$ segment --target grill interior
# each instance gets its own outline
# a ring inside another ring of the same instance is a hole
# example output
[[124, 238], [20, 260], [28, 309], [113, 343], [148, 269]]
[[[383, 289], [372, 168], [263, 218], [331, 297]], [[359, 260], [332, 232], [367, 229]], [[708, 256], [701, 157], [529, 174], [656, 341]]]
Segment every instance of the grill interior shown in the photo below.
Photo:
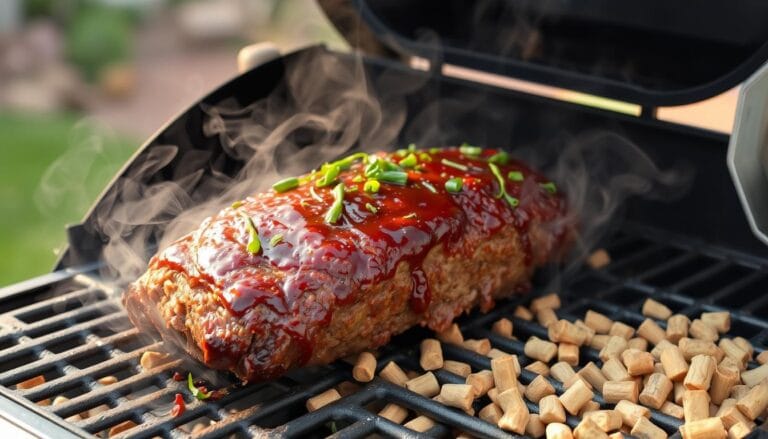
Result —
[[[449, 437], [462, 430], [476, 437], [510, 437], [506, 431], [377, 378], [336, 402], [308, 414], [304, 405], [308, 398], [345, 381], [351, 381], [351, 366], [343, 362], [294, 373], [273, 382], [240, 387], [228, 376], [204, 370], [181, 357], [145, 373], [138, 363], [144, 350], [162, 351], [163, 346], [133, 329], [109, 285], [101, 284], [94, 267], [53, 273], [0, 291], [0, 394], [43, 414], [57, 428], [68, 428], [76, 434], [106, 436], [112, 427], [130, 420], [136, 425], [117, 436], [178, 438], [193, 434], [207, 438], [260, 436], [279, 433], [288, 437], [364, 437], [372, 434], [399, 437], [420, 435], [375, 414], [389, 401], [410, 409], [408, 420], [422, 414], [437, 422], [425, 435], [433, 437]], [[625, 225], [604, 242], [613, 262], [602, 270], [582, 269], [566, 280], [560, 293], [564, 305], [556, 314], [573, 321], [592, 309], [636, 327], [643, 319], [639, 309], [647, 296], [662, 302], [675, 312], [692, 316], [723, 307], [732, 310], [732, 336], [746, 337], [760, 353], [768, 343], [768, 296], [762, 294], [768, 284], [768, 261], [639, 226]], [[529, 302], [532, 295], [499, 303], [490, 314], [473, 313], [458, 320], [465, 338], [489, 338], [494, 348], [518, 355], [523, 366], [531, 362], [523, 355], [523, 342], [492, 334], [490, 324], [504, 316], [514, 321], [514, 335], [523, 341], [530, 335], [546, 338], [546, 328], [511, 316], [516, 304]], [[379, 368], [394, 359], [405, 371], [418, 371], [419, 340], [429, 332], [416, 328], [400, 336], [380, 351]], [[175, 371], [205, 378], [213, 387], [234, 386], [228, 395], [215, 402], [195, 401], [184, 383], [172, 380]], [[459, 347], [443, 344], [445, 358], [466, 362], [476, 371], [490, 368], [490, 359]], [[681, 421], [652, 410], [652, 421], [672, 435]], [[188, 407], [180, 418], [169, 415], [175, 394], [182, 394]], [[464, 383], [464, 378], [441, 369], [435, 372], [440, 383]], [[16, 389], [17, 384], [38, 375], [44, 375], [46, 383], [27, 389]], [[582, 347], [580, 362], [600, 361], [596, 350]], [[95, 407], [98, 414], [84, 419], [71, 418]], [[536, 376], [525, 369], [519, 379], [526, 385]], [[115, 376], [119, 381], [105, 386], [98, 381], [105, 376]], [[54, 406], [49, 404], [56, 396], [67, 396], [68, 401]], [[477, 411], [489, 402], [485, 396], [474, 403]], [[550, 378], [559, 395], [564, 390], [559, 382]], [[579, 419], [569, 416], [566, 422], [574, 428]], [[549, 292], [534, 287], [534, 294]], [[532, 412], [539, 411], [535, 405], [528, 403]]]

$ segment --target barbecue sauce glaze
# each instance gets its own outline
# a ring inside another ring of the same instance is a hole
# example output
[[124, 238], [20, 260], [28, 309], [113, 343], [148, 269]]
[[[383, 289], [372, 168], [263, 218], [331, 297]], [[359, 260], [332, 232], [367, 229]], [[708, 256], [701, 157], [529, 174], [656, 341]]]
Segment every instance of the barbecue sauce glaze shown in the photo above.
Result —
[[[472, 256], [474, 246], [503, 227], [516, 227], [527, 265], [531, 263], [532, 253], [526, 232], [533, 217], [544, 222], [563, 216], [566, 208], [564, 197], [545, 184], [550, 182], [520, 162], [511, 159], [498, 166], [505, 181], [506, 192], [520, 202], [514, 207], [503, 197], [497, 197], [501, 187], [489, 167], [489, 158], [499, 151], [484, 149], [478, 155], [466, 155], [458, 147], [418, 152], [418, 167], [408, 169], [408, 183], [404, 185], [381, 183], [378, 193], [366, 193], [361, 178], [366, 163], [357, 162], [338, 176], [346, 188], [341, 219], [332, 225], [324, 221], [325, 215], [333, 202], [332, 185], [318, 188], [313, 180], [283, 193], [268, 192], [256, 194], [206, 220], [197, 231], [180, 239], [150, 261], [150, 268], [164, 267], [187, 273], [193, 286], [202, 286], [216, 292], [223, 306], [236, 316], [242, 316], [259, 303], [273, 310], [273, 317], [249, 328], [255, 332], [280, 329], [290, 334], [304, 349], [304, 362], [311, 357], [313, 336], [307, 328], [321, 328], [329, 323], [335, 305], [355, 301], [354, 292], [365, 294], [366, 287], [393, 276], [399, 263], [408, 261], [413, 286], [410, 304], [414, 312], [423, 313], [429, 308], [431, 291], [421, 264], [430, 249], [441, 243], [448, 254]], [[252, 254], [245, 249], [250, 237], [244, 212], [253, 219], [261, 244], [260, 252]], [[445, 181], [454, 177], [462, 178], [462, 189], [455, 194], [446, 190]], [[227, 355], [212, 341], [203, 347], [203, 356]], [[322, 303], [314, 293], [322, 288], [332, 290], [332, 303]], [[553, 230], [555, 242], [564, 239], [568, 227]], [[394, 164], [403, 159], [401, 154], [379, 154]], [[523, 177], [521, 182], [506, 177], [510, 171], [519, 171]], [[465, 166], [466, 171], [444, 164], [443, 159]], [[282, 236], [274, 246], [270, 242], [277, 234]], [[437, 192], [430, 191], [423, 182], [431, 184]], [[375, 207], [375, 214], [366, 207], [367, 203]]]

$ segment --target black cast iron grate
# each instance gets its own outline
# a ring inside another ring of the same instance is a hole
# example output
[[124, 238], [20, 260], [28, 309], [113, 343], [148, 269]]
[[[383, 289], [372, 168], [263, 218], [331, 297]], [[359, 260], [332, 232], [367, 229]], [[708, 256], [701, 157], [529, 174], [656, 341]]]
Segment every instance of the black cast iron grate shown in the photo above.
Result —
[[[99, 282], [94, 266], [47, 275], [0, 290], [0, 394], [52, 421], [52, 425], [85, 436], [106, 436], [111, 428], [128, 420], [136, 424], [118, 436], [144, 438], [154, 437], [175, 438], [193, 436], [208, 438], [277, 435], [292, 437], [363, 437], [373, 434], [398, 437], [449, 437], [463, 431], [475, 437], [511, 437], [497, 427], [377, 378], [339, 401], [307, 414], [306, 399], [352, 378], [349, 364], [343, 363], [293, 373], [274, 382], [234, 388], [226, 397], [214, 402], [195, 401], [183, 383], [172, 380], [173, 371], [190, 371], [217, 386], [236, 384], [229, 376], [208, 372], [180, 357], [148, 372], [143, 371], [138, 361], [145, 350], [162, 351], [163, 346], [133, 329], [110, 287]], [[768, 344], [768, 262], [644, 228], [627, 226], [606, 242], [613, 263], [601, 270], [584, 269], [575, 275], [560, 293], [564, 303], [557, 316], [574, 320], [590, 308], [636, 327], [643, 319], [639, 310], [645, 298], [653, 296], [676, 312], [693, 316], [709, 310], [725, 308], [732, 310], [732, 335], [746, 337], [760, 353]], [[492, 323], [502, 317], [511, 317], [515, 305], [530, 301], [530, 296], [501, 303], [489, 314], [474, 313], [458, 321], [466, 338], [488, 338], [495, 348], [518, 355], [523, 366], [531, 362], [523, 356], [523, 342], [500, 337], [489, 331]], [[380, 351], [380, 367], [393, 359], [405, 370], [418, 371], [418, 340], [429, 333], [416, 328], [400, 336]], [[408, 408], [410, 419], [422, 414], [436, 421], [435, 428], [419, 434], [375, 414], [389, 401]], [[444, 357], [469, 363], [474, 370], [490, 369], [490, 359], [459, 347], [444, 345]], [[546, 329], [534, 323], [513, 318], [516, 336], [524, 341], [530, 334], [546, 338]], [[675, 433], [681, 421], [654, 411], [651, 420], [671, 434]], [[180, 418], [169, 415], [175, 394], [182, 394], [188, 407]], [[441, 383], [464, 382], [463, 378], [441, 369], [435, 373]], [[27, 389], [17, 389], [16, 384], [42, 374], [46, 383]], [[591, 360], [600, 365], [595, 349], [582, 348], [582, 365]], [[525, 385], [536, 376], [524, 370], [520, 379]], [[117, 377], [117, 382], [105, 385], [98, 382], [105, 376]], [[476, 411], [488, 403], [486, 396], [475, 403]], [[64, 403], [49, 405], [58, 396], [69, 398]], [[83, 419], [77, 415], [90, 410], [98, 413]], [[558, 381], [551, 380], [559, 394], [564, 390]], [[567, 423], [574, 427], [579, 419], [569, 416]], [[528, 403], [533, 413], [538, 407]]]

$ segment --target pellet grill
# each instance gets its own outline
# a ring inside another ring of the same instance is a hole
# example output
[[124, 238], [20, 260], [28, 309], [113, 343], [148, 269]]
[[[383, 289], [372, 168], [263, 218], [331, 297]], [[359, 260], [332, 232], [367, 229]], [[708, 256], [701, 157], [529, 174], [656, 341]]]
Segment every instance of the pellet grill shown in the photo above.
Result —
[[[655, 1], [617, 3], [605, 0], [543, 2], [522, 0], [468, 2], [327, 0], [320, 3], [348, 40], [369, 54], [338, 53], [316, 45], [264, 63], [222, 85], [165, 126], [137, 152], [81, 223], [68, 229], [69, 246], [54, 272], [0, 289], [0, 417], [14, 426], [13, 432], [56, 438], [103, 436], [114, 426], [130, 420], [136, 425], [118, 436], [144, 438], [279, 436], [294, 437], [364, 437], [374, 434], [397, 437], [450, 437], [460, 430], [477, 437], [510, 437], [509, 432], [379, 379], [321, 410], [307, 413], [306, 399], [351, 378], [350, 366], [344, 362], [294, 373], [273, 382], [232, 388], [230, 394], [215, 402], [199, 402], [172, 376], [175, 371], [193, 371], [219, 387], [236, 383], [230, 375], [209, 373], [183, 356], [148, 373], [137, 364], [145, 350], [163, 351], [163, 345], [133, 328], [119, 302], [120, 287], [103, 271], [104, 225], [95, 218], [123, 200], [121, 180], [128, 178], [150, 185], [184, 177], [185, 173], [202, 172], [201, 183], [190, 188], [190, 198], [201, 201], [218, 195], [202, 182], [215, 173], [234, 175], [242, 166], [242, 158], [227, 153], [218, 137], [205, 135], [205, 108], [227, 102], [235, 111], [280, 91], [285, 79], [311, 57], [339, 65], [362, 66], [373, 93], [384, 102], [395, 84], [420, 84], [395, 90], [402, 96], [407, 117], [395, 143], [441, 145], [468, 143], [506, 148], [513, 153], [520, 146], [549, 144], [594, 130], [616, 133], [648, 154], [661, 168], [685, 167], [693, 172], [687, 189], [671, 201], [631, 198], [596, 247], [606, 248], [613, 262], [601, 269], [572, 269], [562, 281], [562, 318], [577, 319], [589, 308], [636, 327], [643, 320], [639, 307], [649, 296], [690, 317], [707, 310], [726, 309], [733, 311], [732, 335], [745, 337], [761, 352], [768, 344], [768, 250], [751, 233], [725, 164], [728, 135], [656, 120], [656, 107], [701, 101], [739, 84], [768, 59], [768, 4], [760, 1], [723, 2], [704, 0], [686, 6]], [[445, 75], [448, 64], [630, 102], [643, 108], [640, 115], [628, 115]], [[515, 305], [529, 302], [531, 295], [500, 303], [490, 314], [473, 313], [458, 320], [466, 337], [489, 338], [494, 347], [519, 355], [524, 366], [523, 343], [491, 333], [490, 324], [503, 316], [513, 318], [517, 338], [546, 337], [546, 330], [534, 323], [510, 317]], [[396, 338], [381, 351], [380, 366], [390, 359], [409, 370], [418, 370], [418, 345], [427, 332], [416, 328]], [[437, 421], [432, 429], [420, 434], [376, 415], [377, 409], [390, 401]], [[489, 369], [490, 359], [458, 347], [446, 346], [445, 357], [466, 362], [476, 369]], [[176, 145], [179, 151], [167, 162], [148, 173], [146, 165], [162, 145]], [[674, 435], [680, 421], [654, 411], [652, 421]], [[181, 417], [169, 413], [175, 394], [183, 394], [188, 407]], [[16, 384], [42, 374], [46, 383], [20, 390]], [[462, 378], [440, 369], [436, 374], [441, 383], [464, 382]], [[427, 60], [427, 69], [413, 68], [405, 61], [415, 56]], [[600, 361], [594, 349], [582, 348], [581, 361]], [[312, 143], [312, 131], [296, 134], [294, 144]], [[99, 406], [99, 414], [84, 419], [72, 417]], [[432, 129], [414, 136], [415, 125], [423, 129], [425, 113]], [[283, 114], [290, 115], [294, 101], [286, 95]], [[544, 283], [535, 283], [533, 295], [545, 293]], [[47, 404], [58, 395], [69, 399], [60, 405]], [[146, 235], [159, 240], [163, 229], [155, 228]], [[118, 378], [114, 384], [99, 383], [106, 375]], [[520, 380], [528, 382], [535, 376], [524, 370]], [[574, 427], [579, 420], [569, 416], [567, 423]], [[569, 182], [558, 182], [567, 191]]]

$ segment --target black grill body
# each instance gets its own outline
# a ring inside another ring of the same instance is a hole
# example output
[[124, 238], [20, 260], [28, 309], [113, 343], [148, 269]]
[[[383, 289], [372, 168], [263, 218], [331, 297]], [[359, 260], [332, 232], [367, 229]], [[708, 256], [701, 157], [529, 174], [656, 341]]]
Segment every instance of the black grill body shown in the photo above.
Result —
[[[133, 328], [119, 303], [119, 289], [101, 272], [100, 251], [104, 244], [103, 225], [95, 223], [95, 212], [104, 213], [122, 196], [113, 184], [83, 223], [70, 229], [70, 247], [53, 273], [0, 290], [0, 414], [32, 432], [49, 437], [104, 435], [110, 428], [130, 419], [137, 425], [120, 435], [139, 438], [196, 436], [208, 438], [251, 436], [320, 437], [364, 437], [374, 433], [396, 437], [450, 437], [462, 430], [476, 437], [511, 437], [499, 428], [378, 379], [339, 401], [309, 414], [305, 408], [306, 399], [351, 378], [351, 367], [343, 362], [293, 373], [273, 382], [239, 387], [229, 375], [209, 372], [182, 356], [148, 374], [138, 364], [144, 350], [163, 350], [165, 346]], [[567, 141], [588, 131], [601, 130], [617, 133], [637, 145], [662, 167], [687, 166], [695, 171], [687, 193], [669, 202], [630, 199], [621, 220], [615, 220], [599, 246], [608, 249], [613, 262], [602, 270], [580, 269], [568, 272], [560, 290], [564, 305], [558, 314], [569, 319], [580, 318], [590, 308], [636, 327], [642, 320], [640, 308], [645, 298], [653, 297], [677, 312], [693, 317], [707, 310], [728, 309], [733, 312], [732, 334], [745, 337], [761, 352], [768, 344], [768, 253], [751, 235], [725, 167], [727, 136], [645, 118], [637, 118], [442, 76], [435, 72], [417, 71], [387, 60], [363, 58], [362, 64], [375, 94], [386, 97], [382, 84], [421, 84], [403, 95], [409, 117], [399, 136], [400, 144], [409, 144], [416, 122], [413, 118], [439, 97], [444, 104], [428, 115], [434, 128], [417, 140], [423, 145], [446, 145], [464, 142], [508, 148], [513, 153], [521, 146], [555, 145], [547, 150], [557, 152]], [[119, 176], [161, 182], [176, 177], [186, 159], [202, 152], [207, 154], [205, 174], [234, 174], [243, 164], [224, 154], [218, 139], [204, 136], [202, 106], [227, 101], [243, 107], [277, 90], [286, 76], [309, 56], [344, 64], [357, 62], [361, 59], [314, 46], [258, 67], [227, 83], [173, 121], [141, 149]], [[530, 301], [530, 296], [502, 302], [488, 314], [473, 313], [458, 320], [465, 337], [490, 339], [495, 348], [520, 355], [526, 365], [521, 341], [504, 339], [490, 332], [491, 323], [502, 317], [511, 317], [515, 305]], [[418, 370], [418, 343], [428, 333], [418, 328], [401, 335], [381, 350], [380, 366], [392, 359], [407, 370]], [[386, 402], [394, 402], [438, 422], [433, 429], [420, 435], [375, 414]], [[197, 402], [186, 389], [186, 383], [172, 380], [174, 371], [190, 371], [217, 387], [232, 386], [230, 394], [215, 402]], [[157, 147], [170, 144], [179, 146], [177, 157], [149, 176], [137, 172]], [[469, 363], [475, 369], [489, 369], [489, 359], [461, 348], [446, 346], [445, 357]], [[546, 330], [534, 323], [513, 319], [517, 336], [522, 340], [531, 334], [546, 338]], [[676, 431], [679, 421], [654, 411], [652, 420], [671, 434]], [[182, 394], [187, 403], [187, 411], [177, 419], [168, 414], [175, 394]], [[46, 383], [29, 389], [16, 389], [15, 384], [42, 374]], [[190, 197], [200, 201], [215, 195], [200, 185], [191, 189]], [[463, 382], [462, 378], [445, 371], [436, 371], [440, 383]], [[100, 414], [79, 420], [71, 416], [104, 405]], [[585, 347], [580, 354], [583, 362], [597, 359], [597, 352]], [[69, 400], [59, 405], [41, 405], [61, 394]], [[98, 381], [104, 376], [116, 376], [117, 383], [102, 386]], [[543, 282], [535, 283], [533, 295], [547, 293]], [[534, 377], [524, 371], [521, 378], [525, 384]], [[163, 231], [158, 229], [148, 235], [158, 237]], [[569, 417], [568, 423], [574, 427], [578, 419]], [[568, 181], [558, 182], [567, 191]], [[552, 380], [559, 393], [564, 389]], [[477, 103], [468, 112], [467, 103]]]

